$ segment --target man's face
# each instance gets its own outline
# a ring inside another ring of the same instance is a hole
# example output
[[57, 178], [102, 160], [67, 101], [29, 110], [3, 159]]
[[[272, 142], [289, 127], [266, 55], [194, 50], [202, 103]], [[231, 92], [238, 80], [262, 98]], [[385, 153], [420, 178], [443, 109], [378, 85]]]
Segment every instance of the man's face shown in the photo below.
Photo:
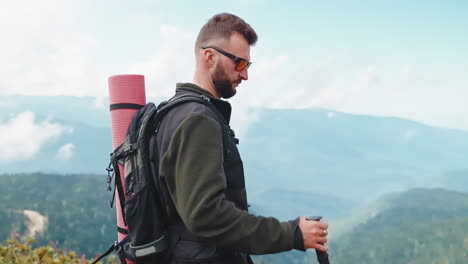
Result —
[[[236, 70], [236, 64], [234, 60], [218, 52], [218, 60], [212, 74], [212, 80], [217, 93], [223, 98], [229, 98], [235, 95], [237, 86], [244, 80], [248, 80], [248, 69], [246, 68], [241, 71]], [[229, 41], [224, 42], [219, 48], [234, 55], [245, 59], [250, 60], [250, 46], [243, 36], [238, 33], [234, 33], [231, 37]]]

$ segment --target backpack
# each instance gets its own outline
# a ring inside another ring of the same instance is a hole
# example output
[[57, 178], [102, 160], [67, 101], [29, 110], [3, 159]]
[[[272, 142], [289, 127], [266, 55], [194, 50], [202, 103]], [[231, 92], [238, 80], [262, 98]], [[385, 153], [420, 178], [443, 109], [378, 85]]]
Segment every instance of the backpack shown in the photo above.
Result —
[[[114, 178], [114, 194], [110, 204], [112, 208], [115, 197], [117, 191], [124, 221], [128, 231], [118, 227], [120, 233], [128, 234], [122, 241], [116, 242], [103, 254], [95, 260], [93, 264], [97, 262], [114, 251], [116, 251], [121, 263], [126, 263], [126, 259], [134, 261], [150, 262], [155, 263], [157, 256], [169, 250], [169, 238], [167, 225], [168, 221], [165, 209], [165, 198], [162, 192], [164, 187], [160, 186], [159, 175], [152, 175], [158, 170], [153, 170], [152, 166], [156, 166], [150, 161], [150, 141], [152, 136], [157, 133], [162, 120], [167, 113], [176, 106], [188, 102], [196, 102], [209, 106], [229, 129], [227, 123], [206, 95], [183, 95], [162, 102], [156, 107], [154, 103], [149, 103], [137, 111], [132, 118], [124, 140], [111, 154], [109, 167], [105, 169], [108, 171], [107, 181], [109, 185], [107, 190], [112, 191], [111, 183]], [[124, 165], [125, 191], [121, 181], [119, 165]], [[223, 142], [225, 137], [223, 132]]]

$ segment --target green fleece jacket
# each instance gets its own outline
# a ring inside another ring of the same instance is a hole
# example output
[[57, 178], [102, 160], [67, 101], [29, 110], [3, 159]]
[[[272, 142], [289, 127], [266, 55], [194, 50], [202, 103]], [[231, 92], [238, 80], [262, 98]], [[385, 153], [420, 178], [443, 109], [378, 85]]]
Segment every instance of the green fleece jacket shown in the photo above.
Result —
[[223, 134], [230, 117], [230, 106], [226, 101], [215, 99], [206, 91], [193, 84], [177, 84], [176, 95], [192, 94], [197, 95], [206, 94], [224, 117], [225, 123], [208, 107], [199, 103], [188, 103], [178, 107], [169, 113], [162, 123], [158, 136], [160, 158], [159, 175], [165, 180], [168, 192], [178, 216], [189, 232], [203, 240], [215, 246], [249, 254], [266, 254], [290, 250], [294, 248], [303, 249], [301, 234], [296, 221], [282, 222], [272, 217], [254, 216], [247, 211], [247, 200], [242, 162], [235, 143], [231, 138], [229, 147], [234, 154], [227, 163], [223, 143]]

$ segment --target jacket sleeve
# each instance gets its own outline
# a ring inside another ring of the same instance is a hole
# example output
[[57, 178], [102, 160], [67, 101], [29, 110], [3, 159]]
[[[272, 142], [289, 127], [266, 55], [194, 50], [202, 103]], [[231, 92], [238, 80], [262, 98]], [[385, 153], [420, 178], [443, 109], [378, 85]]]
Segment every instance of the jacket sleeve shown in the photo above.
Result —
[[254, 216], [245, 211], [239, 209], [231, 202], [225, 200], [226, 183], [223, 166], [223, 152], [221, 128], [217, 122], [211, 118], [203, 115], [193, 114], [186, 118], [175, 131], [168, 147], [161, 159], [160, 168], [160, 175], [165, 177], [169, 193], [182, 220], [190, 232], [209, 241], [218, 246], [250, 254], [265, 254], [291, 250], [294, 246], [294, 225], [288, 222], [283, 222], [271, 217]]

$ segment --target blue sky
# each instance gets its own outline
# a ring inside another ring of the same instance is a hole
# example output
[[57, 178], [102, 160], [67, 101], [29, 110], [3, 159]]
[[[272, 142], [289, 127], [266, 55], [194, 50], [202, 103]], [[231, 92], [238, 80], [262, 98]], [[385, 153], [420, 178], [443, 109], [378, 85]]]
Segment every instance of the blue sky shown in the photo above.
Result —
[[193, 69], [193, 43], [199, 28], [213, 15], [220, 12], [231, 12], [240, 16], [253, 26], [259, 36], [259, 42], [252, 50], [253, 65], [250, 70], [250, 80], [240, 86], [238, 94], [232, 101], [238, 126], [246, 126], [256, 118], [250, 111], [257, 107], [284, 108], [301, 108], [318, 107], [353, 113], [402, 117], [432, 125], [468, 130], [468, 107], [465, 101], [468, 96], [468, 1], [270, 1], [266, 0], [212, 1], [147, 1], [101, 0], [65, 1], [59, 0], [19, 1], [0, 1], [0, 57], [2, 61], [0, 68], [0, 94], [94, 96], [99, 106], [107, 94], [107, 77], [114, 74], [127, 73], [145, 74], [148, 98], [169, 97], [173, 91], [175, 82], [191, 81]]

